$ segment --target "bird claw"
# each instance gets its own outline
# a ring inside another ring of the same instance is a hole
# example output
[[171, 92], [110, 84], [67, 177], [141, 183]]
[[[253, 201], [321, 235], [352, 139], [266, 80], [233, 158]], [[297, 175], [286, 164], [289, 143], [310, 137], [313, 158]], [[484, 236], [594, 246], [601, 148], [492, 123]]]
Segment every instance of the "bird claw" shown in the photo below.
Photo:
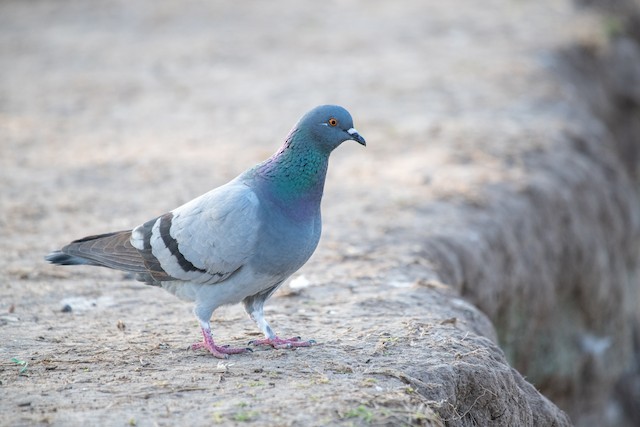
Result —
[[249, 352], [253, 352], [253, 349], [247, 347], [245, 348], [235, 348], [228, 345], [220, 346], [214, 344], [210, 345], [204, 341], [195, 343], [190, 346], [191, 350], [207, 349], [213, 356], [222, 359], [227, 359], [229, 354], [240, 354]]

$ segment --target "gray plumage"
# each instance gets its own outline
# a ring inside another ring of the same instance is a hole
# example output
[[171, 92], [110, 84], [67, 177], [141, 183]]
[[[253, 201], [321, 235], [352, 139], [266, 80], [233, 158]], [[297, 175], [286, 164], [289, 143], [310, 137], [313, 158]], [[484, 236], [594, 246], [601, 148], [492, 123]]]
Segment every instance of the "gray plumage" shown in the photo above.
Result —
[[277, 288], [309, 259], [318, 244], [321, 232], [320, 202], [322, 197], [329, 156], [332, 150], [346, 140], [354, 140], [365, 146], [365, 141], [354, 129], [351, 116], [343, 107], [327, 105], [317, 107], [302, 117], [286, 138], [284, 145], [270, 158], [243, 173], [233, 180], [167, 213], [130, 230], [86, 237], [75, 241], [45, 257], [50, 262], [63, 265], [91, 265], [108, 267], [133, 273], [137, 279], [163, 288], [182, 299], [196, 302], [194, 311], [201, 325], [204, 341], [193, 345], [193, 348], [207, 348], [216, 358], [248, 350], [218, 346], [212, 339], [209, 322], [213, 311], [221, 305], [243, 302], [246, 310], [265, 335], [265, 339], [253, 342], [280, 348], [307, 346], [313, 342], [278, 338], [263, 317], [263, 304]]

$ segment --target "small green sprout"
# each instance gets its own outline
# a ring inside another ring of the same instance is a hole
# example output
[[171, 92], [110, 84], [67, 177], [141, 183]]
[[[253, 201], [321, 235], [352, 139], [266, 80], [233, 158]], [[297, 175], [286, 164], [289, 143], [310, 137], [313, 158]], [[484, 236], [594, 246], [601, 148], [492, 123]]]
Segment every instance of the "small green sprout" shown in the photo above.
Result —
[[23, 360], [17, 359], [19, 358], [17, 358], [15, 357], [10, 360], [18, 365], [22, 366], [22, 367], [19, 372], [19, 375], [27, 375], [26, 373], [28, 366], [28, 362]]

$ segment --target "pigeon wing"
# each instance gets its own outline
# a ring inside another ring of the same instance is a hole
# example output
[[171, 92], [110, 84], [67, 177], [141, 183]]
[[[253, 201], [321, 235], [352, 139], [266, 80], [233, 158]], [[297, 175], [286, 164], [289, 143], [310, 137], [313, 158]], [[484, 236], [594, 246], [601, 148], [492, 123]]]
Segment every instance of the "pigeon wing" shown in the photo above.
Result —
[[[134, 229], [131, 234], [131, 244], [140, 252], [149, 271], [156, 280], [181, 280], [196, 283], [211, 284], [223, 281], [241, 269], [253, 252], [256, 244], [259, 227], [259, 201], [254, 192], [243, 183], [232, 182], [207, 193], [168, 213], [152, 220]], [[159, 272], [164, 272], [165, 277], [156, 276]]]

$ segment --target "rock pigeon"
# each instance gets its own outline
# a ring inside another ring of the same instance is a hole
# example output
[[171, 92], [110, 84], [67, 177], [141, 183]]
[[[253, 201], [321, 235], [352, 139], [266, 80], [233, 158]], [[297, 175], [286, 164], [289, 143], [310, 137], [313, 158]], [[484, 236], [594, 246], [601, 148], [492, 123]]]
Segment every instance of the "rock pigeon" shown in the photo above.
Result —
[[194, 312], [201, 326], [203, 341], [191, 345], [192, 349], [206, 348], [214, 357], [226, 358], [228, 354], [245, 353], [250, 348], [233, 348], [216, 344], [212, 338], [210, 320], [214, 310], [223, 305], [242, 302], [246, 311], [266, 337], [249, 343], [255, 345], [269, 345], [275, 348], [309, 347], [314, 341], [302, 341], [299, 337], [284, 339], [277, 336], [264, 318], [263, 305], [279, 286], [308, 260], [317, 246], [321, 233], [321, 202], [330, 153], [344, 141], [353, 140], [365, 146], [365, 140], [354, 128], [351, 115], [341, 106], [325, 105], [314, 108], [302, 117], [290, 132], [281, 148], [271, 157], [246, 171], [231, 181], [167, 213], [129, 230], [90, 236], [74, 241], [45, 257], [53, 264], [102, 266], [133, 273], [137, 279], [148, 284], [161, 287], [180, 298], [195, 303]]

